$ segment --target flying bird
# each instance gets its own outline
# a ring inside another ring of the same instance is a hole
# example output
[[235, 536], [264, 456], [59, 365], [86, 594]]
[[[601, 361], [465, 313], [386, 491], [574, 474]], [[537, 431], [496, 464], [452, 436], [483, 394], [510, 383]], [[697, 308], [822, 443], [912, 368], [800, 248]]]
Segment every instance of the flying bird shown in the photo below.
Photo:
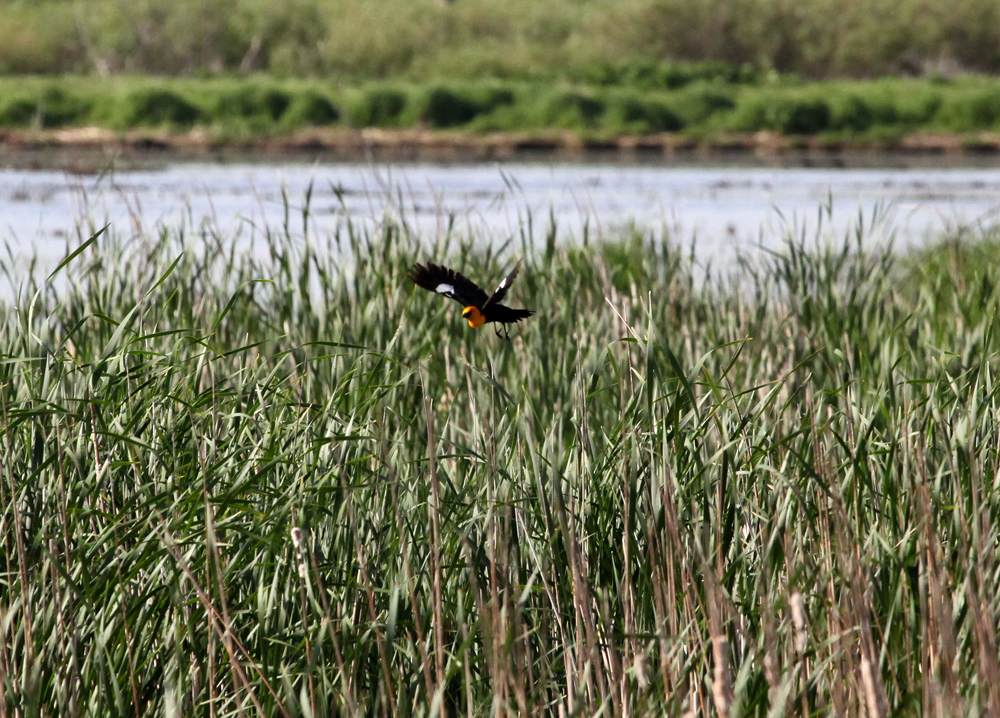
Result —
[[[416, 264], [409, 274], [409, 278], [420, 287], [455, 300], [464, 307], [463, 314], [470, 327], [477, 328], [491, 322], [503, 325], [505, 338], [509, 339], [506, 326], [533, 315], [534, 311], [523, 309], [513, 309], [500, 303], [518, 274], [520, 261], [518, 261], [514, 268], [491, 295], [487, 295], [481, 288], [460, 273], [448, 268], [430, 263], [426, 265]], [[495, 333], [500, 336], [499, 328], [494, 327]]]

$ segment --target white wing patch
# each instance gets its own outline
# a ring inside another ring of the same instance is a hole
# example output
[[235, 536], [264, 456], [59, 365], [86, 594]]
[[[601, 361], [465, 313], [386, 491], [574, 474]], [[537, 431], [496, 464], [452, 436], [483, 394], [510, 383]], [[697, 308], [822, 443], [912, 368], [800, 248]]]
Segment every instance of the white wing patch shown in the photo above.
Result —
[[503, 290], [504, 289], [509, 286], [509, 277], [506, 277], [500, 284], [497, 289], [497, 291]]
[[455, 289], [453, 285], [444, 283], [440, 283], [435, 289], [435, 292], [441, 294], [450, 298], [454, 295]]

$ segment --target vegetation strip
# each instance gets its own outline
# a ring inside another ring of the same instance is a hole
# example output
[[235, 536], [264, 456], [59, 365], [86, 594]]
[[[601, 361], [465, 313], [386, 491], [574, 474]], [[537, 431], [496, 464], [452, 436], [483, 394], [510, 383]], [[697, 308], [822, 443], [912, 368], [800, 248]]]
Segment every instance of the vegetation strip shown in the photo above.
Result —
[[674, 89], [627, 85], [612, 86], [487, 80], [461, 83], [369, 83], [341, 89], [321, 81], [272, 79], [267, 77], [206, 79], [0, 77], [0, 130], [9, 144], [32, 142], [92, 143], [99, 142], [161, 142], [175, 144], [315, 143], [342, 146], [361, 141], [376, 144], [516, 145], [647, 148], [724, 147], [869, 147], [995, 150], [1000, 143], [1000, 79], [967, 76], [949, 80], [893, 79], [805, 83], [788, 80], [734, 83], [719, 79], [695, 79]]

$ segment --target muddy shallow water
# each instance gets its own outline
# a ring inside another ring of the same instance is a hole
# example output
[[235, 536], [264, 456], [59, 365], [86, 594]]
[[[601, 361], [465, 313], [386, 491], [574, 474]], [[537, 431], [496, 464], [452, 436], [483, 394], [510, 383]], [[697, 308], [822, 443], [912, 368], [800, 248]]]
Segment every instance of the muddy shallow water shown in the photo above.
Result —
[[885, 221], [872, 234], [872, 241], [886, 241], [893, 233], [897, 247], [918, 242], [945, 232], [995, 223], [1000, 215], [1000, 164], [973, 167], [875, 168], [620, 165], [515, 163], [511, 164], [243, 164], [174, 163], [157, 168], [83, 175], [51, 170], [0, 169], [0, 235], [21, 263], [34, 254], [39, 272], [52, 269], [88, 228], [109, 223], [128, 237], [150, 231], [159, 226], [196, 228], [207, 226], [242, 243], [266, 226], [282, 227], [288, 200], [290, 229], [294, 237], [302, 237], [302, 208], [311, 185], [309, 232], [314, 238], [328, 234], [347, 219], [370, 225], [385, 217], [402, 217], [413, 231], [428, 239], [445, 231], [453, 217], [455, 231], [501, 242], [520, 235], [530, 216], [536, 242], [544, 239], [546, 225], [554, 219], [561, 240], [580, 239], [585, 228], [590, 237], [611, 235], [628, 222], [663, 233], [693, 248], [700, 260], [725, 264], [737, 256], [780, 245], [790, 226], [812, 232], [821, 206], [833, 204], [830, 237], [843, 232], [861, 215], [868, 220], [878, 207]]

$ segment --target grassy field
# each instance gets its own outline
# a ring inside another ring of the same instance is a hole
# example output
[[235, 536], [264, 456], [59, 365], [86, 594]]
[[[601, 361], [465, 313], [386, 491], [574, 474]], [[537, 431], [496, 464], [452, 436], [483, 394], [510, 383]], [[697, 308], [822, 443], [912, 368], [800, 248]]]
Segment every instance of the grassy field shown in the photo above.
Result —
[[[982, 716], [1000, 711], [997, 635], [1000, 503], [996, 236], [956, 237], [906, 257], [864, 248], [868, 222], [843, 239], [815, 246], [792, 231], [783, 251], [724, 274], [708, 274], [658, 234], [628, 231], [596, 241], [527, 221], [511, 240], [413, 237], [403, 217], [366, 233], [347, 221], [336, 236], [304, 238], [308, 206], [291, 208], [286, 226], [260, 235], [262, 259], [234, 252], [234, 238], [167, 228], [128, 240], [106, 234], [81, 246], [49, 283], [28, 283], [5, 262], [2, 269], [23, 289], [0, 323], [0, 536], [0, 716], [151, 715], [249, 716], [700, 715]], [[443, 260], [484, 281], [495, 282], [519, 256], [525, 260], [510, 303], [537, 310], [508, 343], [462, 323], [458, 307], [413, 287], [404, 275], [415, 260]]]
[[279, 4], [251, 0], [11, 0], [0, 0], [5, 42], [0, 43], [0, 73], [187, 74], [249, 71], [326, 77], [348, 82], [389, 77], [471, 79], [487, 77], [580, 76], [641, 62], [714, 62], [816, 78], [946, 74], [959, 70], [983, 73], [1000, 73], [1000, 6], [993, 0], [609, 0], [552, 0], [542, 3], [525, 0], [288, 0]]
[[687, 66], [684, 74], [668, 65], [652, 65], [620, 85], [617, 76], [590, 84], [490, 80], [434, 83], [372, 82], [342, 88], [321, 80], [279, 80], [272, 77], [192, 79], [66, 77], [60, 78], [20, 77], [0, 78], [0, 128], [45, 130], [96, 125], [119, 132], [182, 133], [198, 128], [217, 141], [286, 137], [307, 127], [460, 129], [475, 135], [497, 132], [535, 133], [568, 132], [595, 138], [670, 132], [699, 140], [765, 131], [788, 136], [814, 136], [826, 141], [894, 142], [913, 132], [964, 134], [978, 142], [977, 133], [1000, 133], [1000, 79], [969, 76], [949, 80], [888, 78], [869, 81], [848, 80], [807, 83], [791, 80], [763, 81], [730, 73], [724, 65]]

